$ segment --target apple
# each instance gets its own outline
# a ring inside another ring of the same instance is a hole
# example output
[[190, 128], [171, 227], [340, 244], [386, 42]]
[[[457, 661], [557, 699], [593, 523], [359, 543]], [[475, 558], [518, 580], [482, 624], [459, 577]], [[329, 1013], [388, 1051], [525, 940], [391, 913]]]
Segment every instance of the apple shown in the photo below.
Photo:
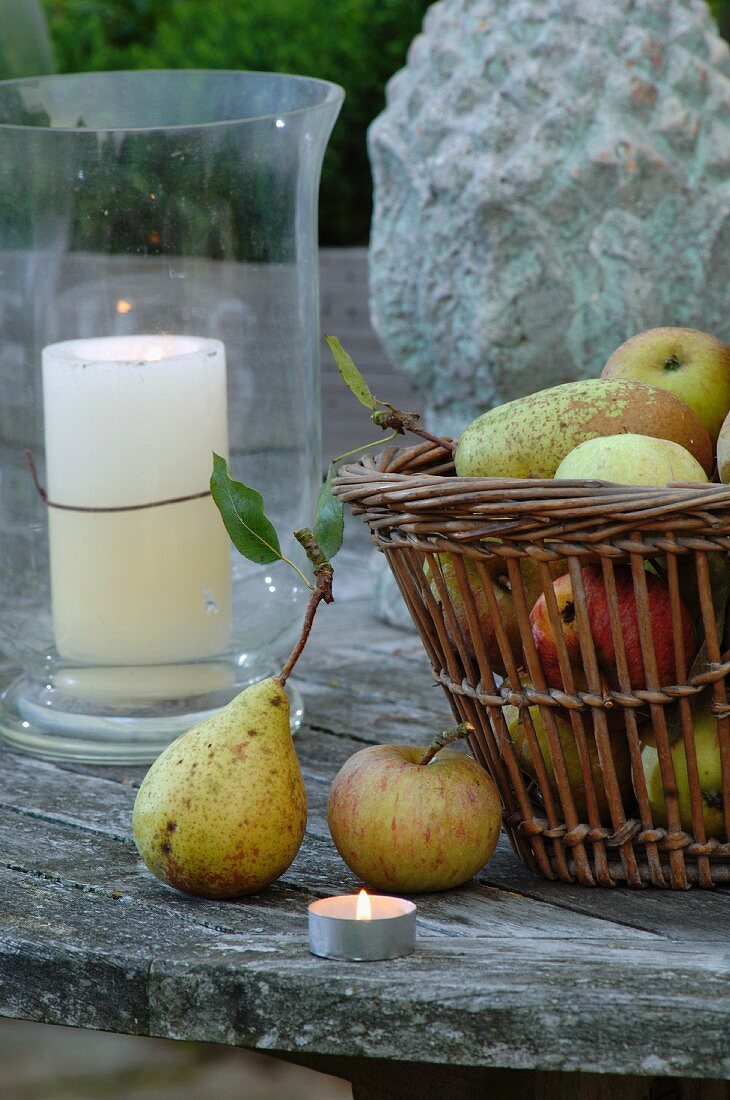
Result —
[[333, 781], [328, 804], [328, 824], [334, 844], [348, 867], [369, 886], [389, 892], [416, 893], [443, 890], [463, 884], [483, 867], [495, 849], [501, 825], [501, 810], [497, 787], [486, 771], [469, 756], [444, 748], [427, 764], [420, 763], [427, 749], [402, 745], [374, 745], [360, 750], [347, 760]]
[[666, 390], [685, 402], [696, 414], [708, 430], [712, 443], [716, 442], [722, 424], [730, 410], [730, 347], [712, 335], [689, 328], [661, 327], [636, 334], [624, 343], [611, 355], [601, 373], [602, 379], [620, 379], [646, 383]]
[[[579, 749], [572, 726], [561, 712], [555, 712], [555, 721], [566, 769], [568, 782], [579, 819], [587, 823], [587, 802]], [[524, 722], [517, 707], [507, 705], [504, 709], [504, 716], [520, 768], [532, 779], [537, 780], [537, 769], [534, 763]], [[621, 733], [610, 734], [611, 751], [618, 785], [625, 810], [633, 801], [630, 755], [627, 738]], [[609, 803], [594, 732], [586, 728], [586, 742], [600, 819], [605, 824], [610, 824]], [[548, 736], [540, 709], [537, 705], [528, 707], [545, 767], [550, 788], [560, 806], [560, 799], [555, 770], [551, 756]]]
[[[711, 710], [712, 690], [701, 695], [693, 715], [693, 732], [702, 802], [702, 814], [706, 835], [724, 841], [728, 840], [723, 811], [722, 772], [717, 723]], [[652, 735], [644, 735], [642, 739], [642, 767], [646, 781], [650, 807], [654, 823], [664, 827], [668, 827], [666, 803], [656, 742]], [[681, 825], [686, 832], [693, 834], [693, 827], [686, 752], [682, 736], [671, 745], [670, 751], [674, 772], [678, 797]]]
[[[521, 663], [522, 645], [512, 589], [505, 560], [496, 556], [484, 560], [485, 567], [492, 581], [494, 594], [499, 616], [517, 663]], [[506, 669], [477, 565], [472, 558], [462, 557], [466, 578], [472, 594], [482, 639], [493, 671], [502, 676], [506, 676]], [[475, 654], [466, 606], [459, 587], [453, 554], [440, 552], [437, 557], [461, 638], [468, 653], [474, 658]], [[527, 606], [531, 607], [542, 590], [537, 562], [525, 557], [520, 562]], [[434, 596], [441, 602], [441, 594], [427, 562], [424, 569]], [[549, 564], [550, 575], [554, 577], [565, 572], [567, 567], [563, 561]], [[447, 633], [454, 644], [453, 629], [446, 616]]]
[[[583, 666], [571, 579], [567, 574], [554, 581], [553, 586], [573, 679], [573, 687], [576, 692], [587, 692], [589, 687]], [[568, 686], [563, 681], [544, 596], [540, 596], [531, 613], [531, 628], [548, 686], [567, 690]], [[603, 711], [610, 730], [624, 730], [623, 709], [617, 706]], [[599, 669], [601, 691], [605, 692], [608, 686], [603, 670]], [[567, 715], [561, 710], [562, 715], [567, 719]]]
[[717, 459], [718, 471], [721, 482], [725, 484], [730, 483], [730, 414], [728, 414], [721, 427], [717, 442]]
[[[576, 690], [586, 690], [587, 684], [583, 673], [579, 638], [571, 578], [568, 573], [553, 581], [553, 588], [569, 660], [574, 673]], [[541, 594], [533, 606], [530, 616], [531, 629], [546, 680], [549, 686], [557, 688], [564, 687], [545, 596]]]
[[555, 479], [589, 480], [594, 479], [631, 485], [663, 486], [671, 482], [707, 482], [708, 478], [703, 468], [690, 452], [680, 445], [670, 440], [654, 438], [633, 433], [626, 433], [587, 440], [577, 446], [563, 459], [555, 473]]
[[[601, 567], [589, 564], [581, 570], [586, 599], [586, 609], [598, 665], [610, 688], [617, 690], [619, 685], [616, 657], [610, 625], [608, 602]], [[659, 577], [647, 571], [646, 581], [653, 642], [660, 685], [672, 684], [677, 680], [672, 625], [672, 611], [668, 585]], [[614, 569], [620, 628], [624, 643], [630, 685], [633, 689], [647, 687], [639, 634], [632, 572], [628, 565], [616, 565]], [[535, 602], [530, 617], [532, 633], [547, 682], [554, 687], [563, 687], [555, 643], [544, 593]], [[571, 666], [581, 670], [582, 660], [571, 581], [568, 575], [554, 582], [553, 589], [556, 595], [561, 625]], [[696, 651], [696, 633], [688, 609], [681, 602], [680, 609], [686, 669], [690, 667]]]

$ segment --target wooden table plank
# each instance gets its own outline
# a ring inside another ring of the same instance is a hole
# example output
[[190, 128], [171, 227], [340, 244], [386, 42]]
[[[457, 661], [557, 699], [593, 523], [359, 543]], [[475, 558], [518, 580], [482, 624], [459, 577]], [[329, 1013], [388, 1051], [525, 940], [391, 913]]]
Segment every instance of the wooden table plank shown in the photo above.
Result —
[[710, 891], [695, 889], [685, 892], [647, 888], [640, 891], [619, 886], [613, 889], [591, 888], [547, 881], [531, 873], [519, 863], [505, 846], [497, 851], [487, 867], [479, 874], [479, 879], [499, 887], [517, 891], [531, 898], [586, 914], [601, 916], [607, 920], [653, 931], [672, 940], [700, 941], [707, 943], [727, 944], [730, 940], [730, 889], [724, 885]]
[[[16, 810], [0, 807], [0, 865], [64, 884], [100, 891], [154, 906], [160, 913], [184, 912], [189, 919], [203, 919], [223, 932], [246, 931], [264, 922], [268, 930], [305, 936], [306, 904], [317, 897], [354, 890], [360, 885], [339, 858], [329, 837], [325, 815], [328, 782], [312, 776], [305, 766], [311, 809], [307, 837], [294, 864], [279, 882], [261, 896], [236, 903], [205, 901], [186, 897], [159, 884], [145, 870], [132, 843], [130, 821], [133, 790], [117, 784], [116, 798], [110, 798], [108, 780], [75, 782], [85, 787], [84, 797], [78, 800], [75, 822], [54, 808], [41, 815], [40, 805], [54, 806], [54, 784], [48, 782], [31, 796], [19, 785]], [[476, 884], [459, 892], [418, 897], [422, 930], [449, 936], [523, 936], [536, 934], [604, 938], [644, 937], [646, 933], [617, 927], [599, 917], [585, 916], [527, 899], [516, 893]], [[90, 813], [91, 827], [77, 813], [90, 802], [96, 811], [103, 796], [110, 799], [109, 817], [106, 821], [97, 813]], [[40, 770], [48, 780], [58, 769], [46, 764]], [[311, 797], [316, 787], [319, 797]]]
[[[217, 902], [187, 897], [158, 884], [140, 863], [131, 839], [131, 806], [145, 769], [38, 762], [7, 750], [0, 750], [0, 1012], [57, 1022], [257, 1046], [301, 1056], [343, 1055], [510, 1068], [721, 1077], [730, 1073], [727, 1060], [729, 891], [675, 893], [589, 889], [545, 882], [521, 867], [504, 840], [486, 870], [460, 891], [419, 897], [419, 943], [415, 956], [382, 964], [340, 964], [312, 958], [306, 949], [306, 905], [315, 897], [352, 890], [358, 884], [334, 850], [325, 824], [330, 779], [348, 756], [364, 745], [385, 740], [420, 742], [451, 717], [415, 636], [374, 622], [368, 606], [367, 540], [362, 535], [344, 556], [337, 602], [323, 610], [297, 674], [307, 708], [305, 725], [296, 738], [310, 802], [308, 830], [301, 852], [283, 879], [256, 898]], [[64, 1003], [64, 994], [78, 978], [77, 992]]]
[[[730, 1077], [727, 1036], [729, 954], [719, 952], [711, 961], [695, 946], [643, 942], [640, 946], [553, 941], [422, 938], [417, 953], [409, 958], [365, 965], [312, 959], [290, 942], [258, 941], [249, 954], [152, 965], [149, 1026], [158, 1035], [240, 1043], [266, 1050], [282, 1049], [485, 1066], [616, 1072]], [[688, 1044], [687, 1018], [702, 1021], [698, 1033]]]
[[[149, 945], [149, 915], [126, 911], [121, 923], [116, 914], [120, 906], [110, 898], [83, 899], [77, 889], [0, 869], [0, 1015], [136, 1034], [149, 1034], [148, 999]], [[102, 940], [100, 928], [118, 928], [124, 942], [116, 944], [113, 938]]]

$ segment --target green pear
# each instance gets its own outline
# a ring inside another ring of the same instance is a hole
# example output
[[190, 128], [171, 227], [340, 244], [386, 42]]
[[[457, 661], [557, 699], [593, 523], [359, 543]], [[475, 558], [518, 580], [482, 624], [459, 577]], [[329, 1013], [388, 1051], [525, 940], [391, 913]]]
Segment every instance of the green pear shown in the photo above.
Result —
[[155, 761], [144, 778], [135, 801], [132, 824], [135, 843], [144, 862], [156, 877], [181, 891], [211, 898], [223, 898], [256, 893], [278, 878], [291, 864], [299, 849], [306, 825], [307, 802], [302, 776], [290, 733], [288, 697], [279, 681], [269, 677], [245, 689], [222, 710], [178, 737]]
[[[697, 762], [704, 826], [707, 836], [723, 841], [727, 839], [723, 810], [722, 771], [717, 722], [711, 710], [712, 692], [708, 690], [700, 699], [693, 714], [693, 735]], [[645, 776], [650, 807], [654, 823], [664, 827], [668, 826], [666, 802], [657, 748], [653, 734], [642, 736], [642, 766]], [[682, 828], [690, 834], [694, 832], [685, 745], [682, 736], [671, 745], [670, 753], [673, 766]]]
[[564, 384], [528, 395], [489, 410], [471, 423], [463, 433], [455, 455], [456, 472], [460, 476], [512, 478], [552, 478], [565, 456], [579, 444], [588, 439], [631, 432], [673, 441], [688, 449], [709, 476], [712, 471], [715, 456], [707, 429], [690, 407], [668, 391], [642, 383], [620, 379], [589, 379]]
[[[587, 822], [587, 802], [580, 757], [575, 735], [569, 721], [555, 712], [555, 721], [566, 769], [567, 777], [578, 817], [583, 822]], [[618, 785], [625, 812], [633, 801], [630, 754], [625, 732], [610, 733], [611, 752]], [[517, 707], [507, 705], [504, 709], [504, 715], [519, 765], [528, 776], [537, 780], [537, 770], [533, 761], [526, 730]], [[611, 824], [609, 802], [594, 734], [586, 728], [586, 742], [600, 819], [605, 824]], [[539, 707], [535, 705], [529, 708], [541, 754], [544, 760], [549, 786], [559, 805], [560, 799], [555, 770], [551, 757], [548, 737]]]

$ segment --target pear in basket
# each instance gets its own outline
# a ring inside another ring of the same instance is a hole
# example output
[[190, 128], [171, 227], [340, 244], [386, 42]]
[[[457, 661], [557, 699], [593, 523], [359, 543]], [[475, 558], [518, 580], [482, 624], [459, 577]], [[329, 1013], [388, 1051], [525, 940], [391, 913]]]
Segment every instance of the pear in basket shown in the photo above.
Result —
[[712, 472], [714, 461], [713, 447], [706, 427], [688, 405], [666, 390], [622, 379], [586, 379], [540, 391], [491, 409], [472, 422], [464, 431], [455, 454], [456, 473], [466, 476], [517, 478], [552, 478], [563, 459], [574, 447], [588, 439], [631, 433], [674, 441], [689, 451], [708, 475]]

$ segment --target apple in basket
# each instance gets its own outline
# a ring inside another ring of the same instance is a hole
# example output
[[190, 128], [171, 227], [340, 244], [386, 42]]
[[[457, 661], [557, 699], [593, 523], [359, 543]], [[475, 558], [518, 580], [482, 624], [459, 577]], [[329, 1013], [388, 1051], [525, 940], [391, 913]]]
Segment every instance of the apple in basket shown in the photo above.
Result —
[[[471, 656], [475, 656], [474, 630], [478, 631], [493, 671], [502, 676], [506, 675], [506, 668], [485, 587], [491, 583], [495, 609], [507, 643], [518, 664], [521, 660], [522, 647], [513, 591], [506, 560], [495, 555], [483, 562], [484, 584], [476, 560], [464, 556], [460, 558], [464, 571], [462, 576], [454, 554], [440, 553], [435, 555], [439, 576], [427, 561], [424, 568], [432, 594], [442, 605], [447, 599], [453, 616], [444, 614], [447, 633], [453, 644], [461, 643]], [[528, 557], [519, 560], [527, 608], [531, 607], [542, 590], [538, 564]], [[566, 566], [563, 561], [549, 564], [551, 578], [565, 572]], [[495, 543], [499, 540], [483, 540]]]
[[[722, 841], [727, 839], [723, 802], [722, 765], [717, 722], [712, 710], [713, 692], [709, 690], [702, 693], [693, 709], [692, 716], [694, 752], [696, 756], [700, 795], [700, 806], [706, 835]], [[642, 735], [642, 764], [652, 816], [655, 824], [668, 827], [667, 807], [661, 765], [655, 738], [650, 732]], [[670, 753], [677, 793], [681, 827], [694, 836], [688, 765], [684, 739], [680, 736], [671, 746]]]
[[730, 415], [729, 413], [722, 425], [717, 442], [717, 457], [718, 473], [722, 483], [727, 484], [730, 482]]
[[664, 486], [671, 482], [708, 482], [707, 474], [693, 455], [684, 447], [670, 440], [658, 439], [634, 433], [625, 433], [618, 435], [594, 438], [577, 445], [561, 462], [555, 474], [555, 479], [598, 480], [631, 485]]
[[669, 391], [687, 404], [707, 427], [712, 443], [716, 442], [720, 428], [730, 408], [730, 347], [710, 334], [688, 328], [665, 327], [653, 329], [634, 335], [613, 352], [602, 371], [600, 378], [641, 382]]
[[[579, 821], [588, 823], [588, 801], [583, 762], [586, 761], [585, 776], [590, 776], [595, 794], [596, 809], [602, 823], [611, 825], [608, 791], [612, 783], [608, 778], [608, 770], [604, 773], [598, 746], [589, 715], [582, 715], [584, 742], [575, 733], [569, 717], [564, 709], [552, 708], [557, 741], [565, 768], [565, 774]], [[544, 764], [546, 778], [552, 796], [562, 810], [561, 817], [565, 820], [565, 807], [562, 803], [557, 779], [558, 763], [557, 768], [550, 745], [550, 739], [541, 708], [537, 705], [521, 708], [511, 705], [504, 708], [504, 716], [518, 763], [525, 774], [535, 781], [539, 781], [539, 768], [531, 747], [530, 733], [534, 731], [537, 748]], [[625, 811], [633, 801], [630, 754], [628, 740], [622, 732], [609, 734], [610, 753], [615, 783]]]
[[[587, 617], [599, 669], [611, 689], [620, 689], [619, 673], [609, 614], [609, 603], [601, 566], [587, 565], [581, 570]], [[668, 586], [659, 576], [646, 572], [645, 577], [650, 625], [659, 685], [668, 685], [677, 682], [671, 600]], [[616, 565], [614, 571], [618, 617], [618, 629], [623, 640], [629, 685], [633, 689], [646, 687], [646, 676], [640, 636], [633, 579], [630, 565]], [[532, 633], [547, 682], [553, 687], [563, 687], [557, 648], [544, 592], [535, 603], [530, 616]], [[559, 621], [570, 665], [580, 673], [584, 663], [581, 651], [576, 604], [570, 575], [566, 574], [553, 583]], [[696, 632], [687, 608], [680, 600], [679, 609], [685, 670], [689, 670], [696, 651]]]
[[430, 749], [408, 745], [372, 745], [357, 752], [347, 760], [333, 781], [328, 804], [328, 823], [332, 838], [346, 865], [368, 885], [390, 892], [415, 893], [443, 890], [461, 885], [482, 868], [494, 851], [500, 831], [501, 811], [497, 785], [476, 761], [461, 752], [439, 748], [449, 741], [468, 735], [470, 728], [462, 724], [436, 739]]

